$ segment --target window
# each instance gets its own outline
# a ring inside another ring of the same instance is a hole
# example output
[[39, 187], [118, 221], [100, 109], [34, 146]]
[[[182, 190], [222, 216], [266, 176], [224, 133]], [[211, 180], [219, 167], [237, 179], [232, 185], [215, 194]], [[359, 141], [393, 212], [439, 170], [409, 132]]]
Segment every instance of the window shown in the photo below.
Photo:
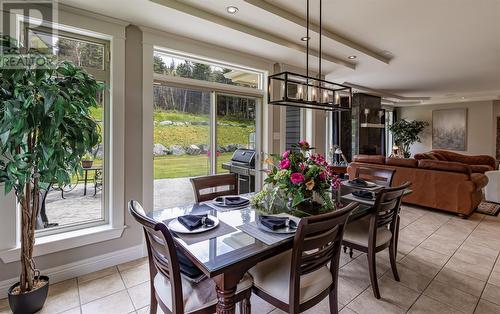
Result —
[[[260, 134], [259, 121], [263, 93], [262, 86], [263, 76], [260, 72], [217, 64], [202, 62], [197, 59], [189, 58], [159, 51], [154, 51], [153, 70], [155, 74], [155, 84], [153, 88], [153, 139], [154, 207], [158, 209], [179, 206], [194, 202], [194, 197], [189, 179], [190, 177], [229, 172], [228, 163], [236, 149], [243, 148], [258, 151]], [[176, 80], [176, 76], [184, 77], [181, 81]]]
[[181, 77], [204, 81], [213, 82], [256, 89], [260, 88], [260, 78], [261, 74], [249, 71], [216, 64], [209, 64], [203, 61], [192, 58], [188, 58], [162, 52], [154, 51], [153, 68], [155, 74]]
[[59, 186], [55, 183], [50, 185], [48, 190], [42, 192], [42, 205], [37, 233], [38, 237], [51, 234], [105, 224], [109, 221], [109, 215], [107, 201], [107, 184], [108, 173], [107, 161], [108, 127], [109, 89], [109, 41], [89, 37], [73, 33], [61, 31], [55, 36], [51, 33], [38, 30], [33, 30], [26, 27], [23, 32], [24, 36], [21, 41], [28, 49], [36, 49], [42, 53], [52, 55], [59, 60], [70, 61], [83, 68], [106, 86], [105, 90], [96, 95], [100, 107], [92, 109], [91, 113], [100, 126], [101, 138], [101, 143], [92, 149], [82, 162], [83, 171], [73, 176], [70, 184], [63, 186]]

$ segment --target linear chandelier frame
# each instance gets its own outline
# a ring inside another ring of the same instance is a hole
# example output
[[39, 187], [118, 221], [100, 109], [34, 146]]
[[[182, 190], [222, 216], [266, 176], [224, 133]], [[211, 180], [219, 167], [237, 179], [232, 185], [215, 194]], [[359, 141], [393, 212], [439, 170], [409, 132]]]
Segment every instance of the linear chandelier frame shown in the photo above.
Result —
[[309, 44], [310, 38], [309, 34], [310, 0], [307, 0], [306, 15], [307, 30], [306, 37], [306, 75], [303, 75], [287, 71], [274, 74], [268, 77], [268, 104], [273, 105], [287, 106], [328, 111], [350, 111], [352, 102], [352, 88], [348, 86], [332, 82], [322, 79], [322, 0], [319, 0], [319, 53], [318, 76], [317, 78], [309, 76]]

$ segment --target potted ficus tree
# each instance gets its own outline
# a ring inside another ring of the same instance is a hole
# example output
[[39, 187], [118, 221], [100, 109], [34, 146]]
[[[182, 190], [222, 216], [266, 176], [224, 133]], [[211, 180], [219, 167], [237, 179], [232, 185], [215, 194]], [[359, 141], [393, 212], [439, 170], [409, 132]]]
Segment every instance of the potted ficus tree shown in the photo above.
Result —
[[411, 121], [401, 119], [389, 126], [389, 130], [392, 134], [394, 138], [394, 141], [402, 151], [405, 158], [409, 158], [411, 156], [410, 149], [411, 145], [417, 142], [421, 142], [419, 135], [429, 124], [428, 122], [415, 120]]
[[34, 313], [42, 308], [46, 298], [48, 289], [48, 277], [40, 275], [33, 258], [33, 252], [35, 241], [35, 227], [41, 204], [41, 191], [47, 189], [50, 183], [56, 183], [60, 186], [70, 183], [72, 174], [81, 171], [81, 159], [91, 148], [96, 146], [100, 140], [98, 125], [90, 113], [90, 107], [97, 106], [96, 95], [104, 87], [82, 69], [69, 62], [58, 62], [50, 57], [30, 52], [29, 58], [35, 62], [25, 62], [27, 54], [22, 54], [9, 37], [3, 36], [1, 40], [1, 52], [4, 58], [14, 59], [10, 67], [3, 64], [0, 69], [0, 182], [5, 185], [5, 195], [13, 190], [17, 198], [21, 221], [21, 248], [20, 261], [21, 269], [19, 281], [8, 290], [9, 303], [13, 313]]

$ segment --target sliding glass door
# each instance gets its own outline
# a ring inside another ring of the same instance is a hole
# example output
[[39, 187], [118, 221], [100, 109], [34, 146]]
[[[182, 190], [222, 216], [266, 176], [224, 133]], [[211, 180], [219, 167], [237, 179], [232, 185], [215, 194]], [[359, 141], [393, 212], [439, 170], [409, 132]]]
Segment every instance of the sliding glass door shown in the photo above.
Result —
[[153, 102], [154, 144], [153, 152], [154, 158], [154, 205], [155, 209], [180, 206], [194, 202], [194, 197], [189, 178], [197, 176], [229, 172], [228, 164], [234, 152], [239, 148], [250, 149], [256, 152], [259, 144], [260, 132], [257, 127], [257, 118], [260, 113], [259, 105], [261, 102], [259, 98], [230, 94], [218, 93], [214, 91], [182, 88], [165, 85], [155, 85]]

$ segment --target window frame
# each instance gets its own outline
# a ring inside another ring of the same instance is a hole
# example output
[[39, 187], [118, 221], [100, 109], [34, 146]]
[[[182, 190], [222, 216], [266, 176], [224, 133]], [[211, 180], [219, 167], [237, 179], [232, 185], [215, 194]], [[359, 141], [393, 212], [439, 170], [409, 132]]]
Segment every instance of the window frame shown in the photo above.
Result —
[[[40, 239], [46, 238], [58, 240], [57, 234], [72, 233], [81, 234], [80, 230], [91, 229], [100, 230], [102, 227], [110, 224], [112, 213], [110, 189], [110, 156], [111, 144], [110, 140], [111, 108], [111, 97], [110, 93], [111, 77], [111, 62], [110, 58], [111, 52], [111, 40], [90, 36], [92, 35], [85, 34], [83, 29], [80, 34], [76, 30], [72, 31], [57, 29], [56, 36], [64, 38], [102, 45], [104, 50], [103, 53], [103, 69], [82, 66], [83, 69], [93, 76], [96, 80], [104, 83], [105, 87], [103, 91], [103, 107], [102, 128], [103, 136], [101, 144], [103, 145], [103, 174], [101, 206], [101, 219], [92, 221], [78, 222], [72, 224], [37, 230], [35, 232], [35, 238]], [[19, 41], [25, 47], [29, 47], [30, 35], [29, 37], [30, 28], [26, 22], [20, 22], [20, 36]], [[43, 26], [37, 26], [37, 32], [50, 34], [50, 28]]]

